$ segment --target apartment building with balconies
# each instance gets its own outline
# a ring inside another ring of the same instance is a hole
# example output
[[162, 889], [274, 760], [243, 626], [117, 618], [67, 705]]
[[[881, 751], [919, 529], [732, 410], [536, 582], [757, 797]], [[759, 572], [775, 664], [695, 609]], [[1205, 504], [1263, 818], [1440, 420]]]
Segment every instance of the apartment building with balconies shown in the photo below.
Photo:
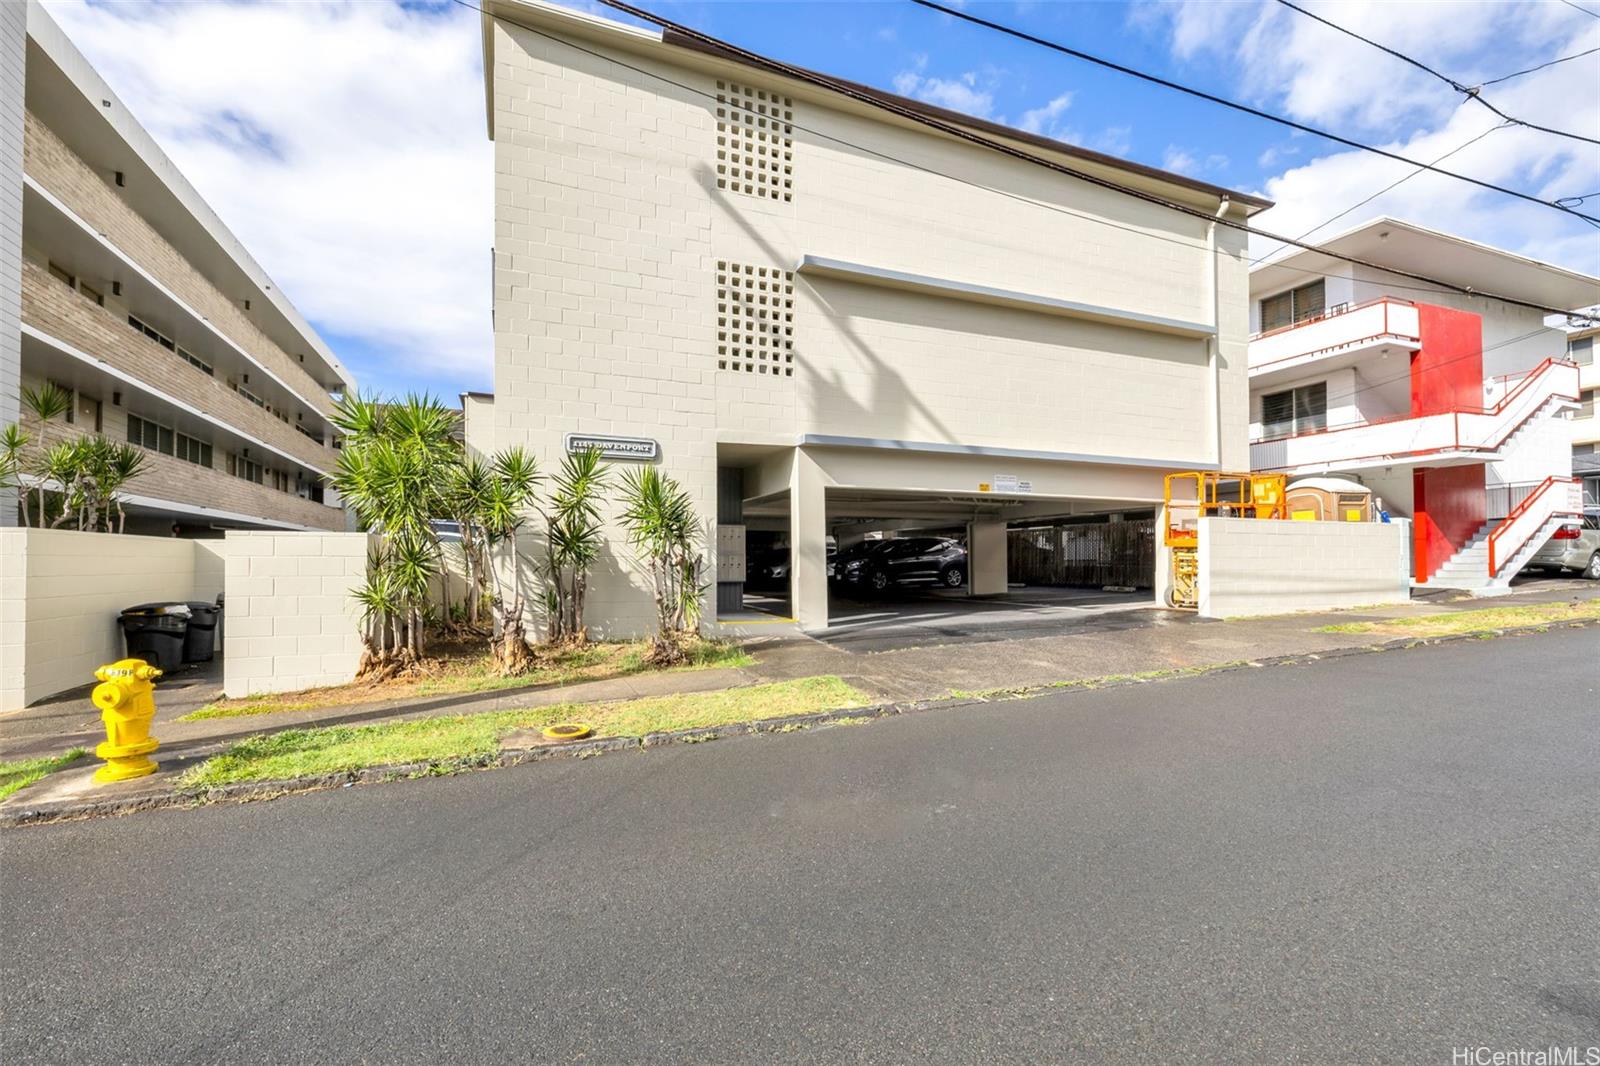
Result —
[[1600, 512], [1600, 415], [1597, 411], [1597, 401], [1600, 397], [1600, 364], [1596, 360], [1596, 348], [1600, 346], [1600, 326], [1591, 326], [1568, 335], [1568, 359], [1579, 368], [1579, 405], [1571, 419], [1574, 475], [1580, 478], [1583, 485], [1585, 509], [1591, 513]]
[[1417, 274], [1545, 307], [1577, 310], [1600, 302], [1600, 279], [1397, 220], [1382, 217], [1321, 243], [1322, 247], [1390, 269], [1352, 264], [1317, 251], [1297, 250], [1259, 265], [1250, 272], [1251, 467], [1295, 476], [1337, 474], [1371, 487], [1389, 512], [1413, 519], [1413, 580], [1424, 587], [1503, 588], [1581, 500], [1573, 471], [1571, 416], [1581, 405], [1581, 370], [1569, 360], [1564, 320], [1520, 304], [1461, 294], [1404, 275]]
[[[829, 547], [871, 534], [944, 530], [970, 548], [970, 574], [947, 566], [939, 578], [979, 596], [1006, 594], [1008, 529], [1039, 520], [1096, 521], [1160, 509], [1166, 472], [1245, 468], [1247, 418], [1245, 221], [1268, 201], [871, 89], [796, 72], [674, 31], [645, 31], [545, 3], [491, 0], [484, 21], [486, 100], [495, 153], [495, 396], [467, 398], [469, 448], [526, 446], [549, 466], [569, 450], [595, 444], [619, 463], [655, 462], [684, 485], [715, 530], [704, 543], [717, 598], [704, 606], [707, 620], [739, 611], [750, 534], [780, 537], [789, 613], [807, 630], [829, 626]], [[596, 633], [648, 632], [654, 621], [648, 578], [615, 522], [589, 583], [587, 621]], [[918, 121], [946, 124], [1077, 173], [1065, 174]]]
[[[20, 88], [8, 87], [0, 123], [0, 160], [8, 194], [20, 193], [20, 226], [5, 218], [15, 237], [0, 231], [5, 270], [15, 270], [18, 327], [14, 342], [0, 328], [0, 377], [9, 421], [19, 417], [34, 440], [45, 444], [73, 435], [95, 433], [145, 449], [146, 469], [126, 490], [130, 531], [200, 535], [218, 528], [344, 529], [346, 516], [323, 478], [334, 469], [337, 443], [330, 417], [337, 394], [354, 387], [354, 379], [39, 5], [31, 0], [7, 8], [26, 13]], [[16, 403], [18, 392], [53, 383], [71, 394], [66, 416], [41, 425]], [[20, 160], [6, 157], [4, 129], [20, 132]], [[4, 520], [15, 523], [15, 508], [6, 506]]]

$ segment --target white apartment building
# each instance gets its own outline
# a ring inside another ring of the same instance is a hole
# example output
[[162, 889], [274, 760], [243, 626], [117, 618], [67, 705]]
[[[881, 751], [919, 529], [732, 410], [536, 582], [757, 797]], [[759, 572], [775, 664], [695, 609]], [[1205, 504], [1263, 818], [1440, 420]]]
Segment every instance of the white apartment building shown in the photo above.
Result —
[[[1580, 405], [1580, 368], [1568, 361], [1565, 322], [1536, 309], [1441, 289], [1394, 273], [1341, 261], [1321, 252], [1298, 249], [1250, 271], [1251, 460], [1253, 469], [1350, 477], [1370, 487], [1392, 514], [1413, 519], [1413, 576], [1418, 585], [1469, 588], [1504, 587], [1581, 501], [1574, 473], [1571, 415]], [[1395, 219], [1378, 218], [1321, 243], [1321, 248], [1541, 306], [1576, 310], [1600, 302], [1599, 279]]]
[[1600, 325], [1575, 332], [1568, 335], [1568, 359], [1579, 367], [1579, 408], [1572, 416], [1573, 473], [1582, 480], [1584, 495], [1584, 507], [1591, 512], [1600, 512], [1600, 416], [1597, 412], [1596, 401], [1600, 396], [1600, 366], [1596, 362], [1596, 348], [1600, 344]]
[[[489, 133], [495, 143], [495, 395], [465, 398], [470, 447], [528, 446], [549, 468], [567, 447], [599, 440], [623, 461], [654, 461], [685, 484], [717, 531], [707, 537], [724, 610], [737, 606], [745, 525], [776, 522], [791, 543], [790, 611], [807, 630], [827, 626], [826, 546], [873, 529], [938, 525], [966, 530], [974, 595], [1006, 591], [1006, 528], [1021, 521], [1158, 508], [1167, 471], [1248, 469], [1247, 282], [1244, 234], [1208, 219], [1245, 220], [1269, 202], [858, 86], [859, 99], [672, 33], [646, 31], [543, 3], [491, 0], [483, 25]], [[614, 635], [651, 626], [649, 592], [614, 524], [589, 598], [592, 628]], [[873, 105], [884, 99], [1104, 179], [1202, 210], [1200, 219], [961, 141]]]
[[[96, 433], [146, 449], [146, 471], [127, 486], [129, 532], [205, 536], [220, 528], [345, 529], [346, 515], [322, 480], [336, 462], [333, 397], [355, 385], [350, 374], [35, 0], [0, 4], [0, 425], [20, 421], [38, 447], [75, 435]], [[72, 397], [65, 416], [42, 426], [18, 403], [21, 391], [56, 383]], [[0, 508], [0, 524], [16, 524], [18, 512], [8, 499]]]

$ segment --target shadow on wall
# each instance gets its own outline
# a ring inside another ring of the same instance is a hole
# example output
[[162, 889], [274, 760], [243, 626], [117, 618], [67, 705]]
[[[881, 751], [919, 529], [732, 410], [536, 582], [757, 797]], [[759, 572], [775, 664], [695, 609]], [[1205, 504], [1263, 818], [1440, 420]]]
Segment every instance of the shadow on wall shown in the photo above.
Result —
[[[917, 389], [900, 372], [889, 366], [852, 330], [843, 317], [836, 317], [835, 324], [839, 332], [866, 364], [870, 365], [872, 386], [866, 402], [858, 400], [852, 391], [845, 388], [837, 373], [832, 375], [827, 421], [866, 426], [874, 419], [883, 420], [896, 408], [911, 411], [922, 417], [932, 429], [936, 440], [956, 441], [951, 431], [928, 405], [919, 399]], [[696, 168], [697, 179], [727, 220], [739, 228], [765, 255], [769, 264], [788, 270], [797, 264], [798, 254], [777, 249], [765, 235], [751, 225], [743, 213], [726, 206], [724, 193], [716, 188], [716, 175], [711, 167], [702, 164]], [[796, 346], [796, 357], [803, 370], [796, 387], [807, 373], [819, 373], [818, 369], [805, 363], [805, 345], [802, 339]], [[809, 284], [807, 279], [796, 277], [796, 287]], [[809, 421], [817, 421], [819, 412], [811, 411]], [[818, 294], [819, 305], [827, 306]]]

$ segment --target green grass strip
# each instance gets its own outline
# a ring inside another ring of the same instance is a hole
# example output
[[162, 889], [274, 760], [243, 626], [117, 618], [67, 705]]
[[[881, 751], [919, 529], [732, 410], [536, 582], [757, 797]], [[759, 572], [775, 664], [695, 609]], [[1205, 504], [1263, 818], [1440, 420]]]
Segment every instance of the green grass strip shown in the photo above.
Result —
[[6, 762], [0, 762], [0, 799], [4, 799], [19, 790], [38, 781], [45, 776], [64, 768], [88, 754], [85, 748], [74, 748], [60, 755]]
[[869, 698], [837, 677], [823, 676], [703, 693], [680, 694], [603, 704], [574, 704], [363, 725], [299, 729], [249, 737], [185, 772], [178, 781], [180, 789], [198, 790], [236, 782], [287, 779], [395, 764], [449, 760], [496, 754], [501, 738], [513, 730], [544, 727], [562, 721], [582, 721], [592, 726], [597, 737], [638, 737], [652, 732], [708, 726], [866, 705]]

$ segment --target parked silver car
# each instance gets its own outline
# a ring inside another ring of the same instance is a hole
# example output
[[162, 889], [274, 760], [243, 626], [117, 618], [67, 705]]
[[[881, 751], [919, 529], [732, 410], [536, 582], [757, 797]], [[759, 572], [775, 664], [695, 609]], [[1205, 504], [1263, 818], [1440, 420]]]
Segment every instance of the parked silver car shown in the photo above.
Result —
[[1581, 522], [1574, 521], [1561, 527], [1556, 533], [1530, 560], [1529, 567], [1555, 571], [1576, 570], [1589, 580], [1600, 580], [1600, 512], [1586, 512]]

